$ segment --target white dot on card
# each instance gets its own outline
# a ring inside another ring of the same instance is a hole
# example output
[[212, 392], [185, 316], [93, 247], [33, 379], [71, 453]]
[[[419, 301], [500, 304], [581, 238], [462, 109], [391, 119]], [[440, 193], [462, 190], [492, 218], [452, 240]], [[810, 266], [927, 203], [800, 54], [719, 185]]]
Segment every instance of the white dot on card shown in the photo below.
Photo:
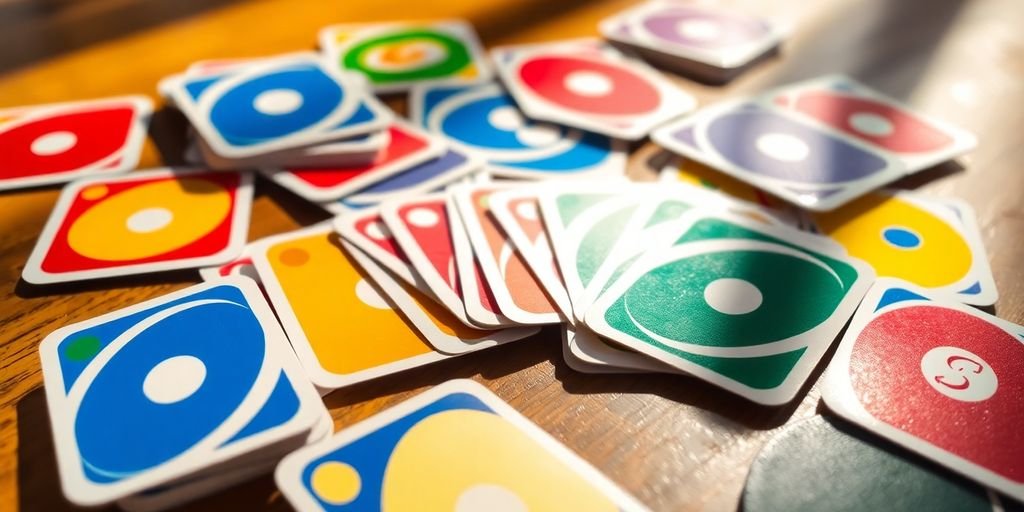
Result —
[[49, 156], [63, 153], [74, 147], [78, 139], [74, 133], [67, 131], [56, 131], [37, 137], [31, 144], [30, 149], [32, 153], [38, 156]]
[[392, 236], [386, 225], [379, 221], [375, 221], [368, 224], [365, 229], [366, 235], [371, 238], [379, 241], [388, 239]]
[[522, 218], [530, 220], [538, 220], [538, 212], [535, 203], [525, 201], [520, 203], [515, 207], [517, 215]]
[[565, 88], [578, 95], [588, 97], [599, 97], [606, 96], [613, 91], [614, 86], [610, 78], [603, 74], [597, 72], [584, 70], [569, 73], [565, 78]]
[[789, 134], [781, 133], [769, 133], [759, 136], [755, 143], [757, 149], [762, 153], [771, 158], [786, 162], [797, 162], [806, 159], [810, 151], [809, 147], [804, 141], [797, 137]]
[[126, 227], [131, 231], [137, 233], [148, 233], [160, 230], [170, 224], [173, 219], [173, 215], [171, 211], [165, 208], [157, 207], [141, 209], [128, 217], [126, 221]]
[[488, 123], [501, 130], [508, 131], [515, 131], [524, 126], [525, 121], [522, 115], [512, 106], [503, 106], [492, 110], [488, 115]]
[[557, 142], [561, 137], [559, 130], [556, 126], [549, 124], [543, 123], [521, 128], [516, 133], [517, 139], [523, 144], [528, 146], [537, 147], [549, 146]]
[[355, 292], [360, 301], [369, 306], [378, 309], [387, 310], [392, 309], [386, 299], [368, 282], [364, 279], [360, 279], [355, 286]]
[[676, 27], [677, 33], [689, 39], [700, 41], [707, 41], [717, 39], [721, 36], [721, 27], [717, 22], [703, 19], [688, 19], [680, 22]]
[[892, 134], [894, 130], [894, 126], [890, 120], [883, 116], [874, 113], [862, 112], [853, 113], [849, 118], [849, 124], [857, 131], [864, 134], [872, 136], [887, 136]]
[[259, 93], [253, 101], [253, 105], [256, 110], [267, 115], [281, 115], [288, 114], [297, 110], [303, 105], [303, 96], [297, 91], [290, 89], [273, 89]]
[[459, 495], [454, 508], [455, 512], [527, 512], [528, 508], [522, 499], [513, 492], [504, 487], [491, 484], [477, 484], [466, 489]]
[[425, 208], [413, 208], [407, 215], [407, 219], [410, 224], [422, 228], [427, 228], [435, 226], [439, 223], [440, 219], [438, 215], [435, 211]]
[[163, 404], [172, 404], [186, 399], [197, 391], [202, 385], [206, 376], [206, 368], [204, 363], [198, 358], [188, 355], [182, 355], [165, 359], [151, 369], [146, 376], [143, 383], [143, 391], [146, 397], [154, 403]]
[[704, 299], [711, 308], [721, 313], [729, 315], [738, 315], [750, 313], [758, 308], [762, 303], [763, 297], [759, 289], [751, 283], [745, 280], [733, 278], [720, 278], [708, 284], [704, 291]]

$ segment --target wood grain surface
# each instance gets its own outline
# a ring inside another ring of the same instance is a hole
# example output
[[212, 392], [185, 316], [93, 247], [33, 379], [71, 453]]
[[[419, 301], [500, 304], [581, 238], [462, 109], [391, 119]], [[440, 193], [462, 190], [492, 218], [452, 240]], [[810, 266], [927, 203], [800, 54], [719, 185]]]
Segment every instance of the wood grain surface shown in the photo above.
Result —
[[[900, 185], [966, 200], [976, 209], [1001, 298], [995, 309], [997, 316], [1024, 324], [1024, 138], [1024, 4], [1018, 0], [876, 0], [754, 0], [727, 3], [783, 21], [792, 31], [780, 54], [725, 87], [703, 86], [681, 78], [676, 83], [705, 102], [827, 73], [842, 72], [978, 134], [979, 148], [958, 162], [922, 173]], [[256, 56], [314, 47], [317, 29], [335, 22], [457, 17], [473, 21], [487, 45], [595, 36], [598, 20], [634, 3], [630, 1], [532, 0], [346, 0], [342, 1], [272, 0], [253, 2], [178, 2], [191, 7], [168, 7], [169, 1], [116, 0], [58, 1], [0, 0], [0, 28], [3, 57], [0, 93], [2, 107], [135, 93], [154, 96], [157, 81], [199, 59]], [[736, 510], [749, 463], [776, 428], [818, 412], [819, 396], [813, 384], [791, 405], [775, 409], [756, 406], [693, 379], [661, 375], [590, 376], [570, 371], [561, 359], [558, 332], [550, 328], [534, 338], [334, 392], [325, 398], [340, 429], [449, 378], [477, 379], [655, 510]], [[0, 510], [52, 511], [69, 509], [59, 489], [37, 354], [38, 343], [52, 330], [199, 282], [196, 272], [185, 272], [59, 287], [34, 287], [20, 281], [21, 269], [57, 197], [57, 187], [0, 193]], [[323, 213], [262, 180], [258, 185], [249, 239], [289, 230], [326, 218]], [[241, 510], [288, 509], [267, 476], [192, 505], [197, 510]], [[171, 112], [157, 114], [140, 167], [174, 163], [181, 144], [183, 121]], [[647, 142], [634, 151], [629, 171], [639, 178], [649, 178], [645, 163], [657, 150]], [[10, 38], [8, 28], [26, 36]], [[402, 111], [401, 98], [389, 102]]]

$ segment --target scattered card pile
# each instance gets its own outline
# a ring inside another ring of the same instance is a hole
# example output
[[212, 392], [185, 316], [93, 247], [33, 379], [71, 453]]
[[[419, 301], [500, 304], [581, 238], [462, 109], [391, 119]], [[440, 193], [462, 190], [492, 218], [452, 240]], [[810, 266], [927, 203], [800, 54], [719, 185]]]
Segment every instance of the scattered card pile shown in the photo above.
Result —
[[[483, 49], [470, 25], [458, 20], [335, 25], [320, 32], [321, 53], [200, 61], [160, 83], [159, 91], [190, 123], [189, 167], [122, 173], [136, 167], [152, 104], [130, 97], [0, 111], [0, 189], [73, 181], [65, 187], [23, 270], [24, 281], [40, 285], [198, 268], [205, 283], [55, 331], [40, 348], [63, 489], [73, 503], [144, 511], [168, 508], [267, 472], [283, 458], [275, 477], [287, 500], [299, 510], [644, 509], [634, 499], [477, 384], [451, 382], [331, 436], [333, 423], [318, 395], [530, 337], [547, 325], [560, 331], [566, 365], [583, 373], [666, 373], [686, 376], [768, 407], [792, 403], [852, 316], [822, 391], [827, 405], [842, 417], [1015, 499], [1024, 498], [1015, 412], [1020, 406], [1024, 330], [964, 305], [991, 306], [998, 296], [974, 214], [964, 202], [878, 187], [961, 155], [977, 143], [968, 132], [917, 112], [843, 76], [826, 77], [699, 109], [693, 99], [643, 60], [711, 80], [726, 80], [777, 48], [781, 31], [763, 19], [658, 0], [605, 20], [600, 29], [615, 45], [589, 39]], [[247, 243], [254, 177], [271, 182], [336, 215], [325, 222]], [[628, 144], [649, 136], [668, 151], [654, 159], [661, 181], [642, 184], [625, 179]], [[408, 119], [397, 116], [375, 94], [408, 93]], [[763, 471], [753, 473], [746, 503], [751, 509], [786, 497], [755, 495]]]

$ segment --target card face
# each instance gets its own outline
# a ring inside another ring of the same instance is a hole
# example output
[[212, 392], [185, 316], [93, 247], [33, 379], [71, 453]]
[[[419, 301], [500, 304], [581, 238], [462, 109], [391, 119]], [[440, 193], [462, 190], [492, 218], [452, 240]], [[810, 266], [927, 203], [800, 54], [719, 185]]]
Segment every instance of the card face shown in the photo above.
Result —
[[780, 405], [791, 401], [859, 303], [874, 277], [871, 268], [859, 260], [802, 243], [807, 235], [788, 228], [767, 228], [753, 220], [710, 214], [698, 220], [670, 248], [651, 253], [632, 265], [595, 303], [585, 316], [586, 325], [599, 334], [759, 404]]
[[771, 97], [771, 101], [780, 108], [796, 113], [840, 131], [881, 151], [892, 154], [901, 161], [909, 172], [915, 172], [957, 157], [973, 149], [978, 143], [973, 134], [941, 120], [929, 117], [844, 75], [833, 75], [785, 87]]
[[284, 459], [275, 472], [275, 481], [293, 507], [300, 511], [337, 510], [456, 510], [468, 503], [488, 509], [502, 506], [515, 510], [607, 510], [636, 511], [647, 509], [571, 451], [483, 387], [469, 380], [451, 380], [339, 433], [326, 442], [300, 449]]
[[91, 175], [121, 173], [135, 168], [139, 160], [153, 106], [149, 98], [142, 96], [128, 96], [80, 102], [52, 104], [0, 110], [0, 154], [5, 155], [0, 165], [0, 190], [6, 190], [65, 182]]
[[167, 79], [164, 87], [198, 132], [216, 153], [226, 158], [241, 158], [379, 131], [387, 126], [393, 115], [367, 92], [360, 78], [340, 72], [325, 64], [317, 54], [307, 53], [260, 60], [250, 65], [229, 68], [221, 74], [185, 75]]
[[[982, 487], [943, 470], [937, 466], [905, 457], [902, 451], [877, 442], [852, 426], [818, 415], [786, 427], [761, 450], [750, 469], [743, 493], [742, 510], [752, 512], [791, 510], [882, 510], [896, 506], [902, 509], [959, 512], [989, 512], [995, 510], [1009, 510], [995, 494]], [[843, 486], [836, 486], [835, 481], [843, 481]]]
[[782, 35], [768, 21], [757, 17], [703, 5], [683, 5], [678, 3], [662, 1], [650, 1], [616, 15], [601, 22], [599, 28], [603, 35], [612, 40], [724, 69], [742, 67], [779, 44]]
[[953, 301], [935, 300], [926, 291], [901, 280], [882, 278], [872, 288], [851, 323], [825, 376], [822, 395], [829, 409], [867, 429], [989, 487], [1019, 500], [1024, 499], [1024, 469], [1020, 464], [1024, 448], [1017, 442], [1024, 370], [1024, 328]]
[[488, 198], [489, 211], [544, 289], [547, 295], [557, 306], [563, 317], [572, 318], [572, 308], [543, 222], [540, 216], [538, 201], [539, 189], [532, 187], [521, 187], [496, 192]]
[[674, 86], [662, 75], [639, 61], [628, 58], [597, 40], [587, 39], [567, 42], [501, 47], [493, 49], [491, 53], [503, 81], [518, 105], [529, 117], [566, 125], [620, 139], [637, 140], [645, 136], [656, 126], [690, 111], [697, 105], [693, 97]]
[[316, 202], [333, 201], [383, 179], [397, 175], [412, 168], [441, 156], [445, 150], [445, 146], [441, 141], [404, 122], [395, 122], [388, 127], [389, 142], [373, 161], [367, 164], [346, 167], [324, 168], [291, 168], [265, 171], [267, 175], [276, 182], [304, 198]]
[[817, 211], [831, 210], [869, 191], [905, 175], [906, 168], [903, 162], [886, 152], [881, 152], [859, 140], [758, 99], [743, 99], [722, 103], [702, 109], [694, 114], [661, 127], [652, 134], [652, 140], [668, 150], [703, 163], [762, 189], [806, 209]]
[[330, 390], [431, 363], [448, 357], [432, 348], [392, 305], [365, 271], [341, 245], [340, 237], [328, 226], [316, 226], [264, 240], [254, 247], [253, 260], [268, 296], [308, 377], [320, 390]]
[[998, 297], [994, 281], [973, 211], [965, 202], [933, 198], [904, 191], [879, 191], [859, 199], [838, 210], [813, 216], [816, 228], [839, 243], [853, 256], [863, 260], [873, 267], [879, 276], [899, 278], [927, 289], [934, 295], [947, 297], [969, 304], [983, 306], [994, 304]]
[[534, 327], [493, 330], [483, 330], [467, 325], [427, 294], [412, 285], [399, 283], [367, 256], [356, 251], [351, 253], [355, 259], [396, 307], [427, 341], [435, 349], [448, 355], [458, 355], [499, 345], [535, 334], [540, 329]]
[[345, 24], [326, 27], [320, 33], [320, 46], [327, 53], [332, 64], [344, 70], [363, 74], [370, 82], [376, 93], [402, 92], [417, 84], [464, 84], [490, 80], [493, 72], [472, 25], [462, 20], [444, 20], [424, 23], [399, 23]]
[[626, 160], [624, 143], [600, 135], [547, 123], [539, 123], [525, 118], [510, 95], [497, 82], [478, 85], [457, 87], [416, 87], [410, 94], [409, 107], [411, 119], [432, 133], [441, 135], [458, 148], [483, 159], [494, 176], [523, 179], [620, 177], [624, 175]]
[[23, 280], [36, 284], [64, 282], [206, 266], [224, 263], [238, 256], [245, 244], [252, 200], [252, 177], [246, 173], [221, 173], [199, 170], [159, 169], [116, 177], [102, 177], [79, 180], [65, 187], [23, 270]]
[[418, 279], [409, 259], [397, 242], [390, 230], [383, 221], [378, 207], [372, 207], [358, 212], [343, 214], [335, 218], [333, 222], [334, 229], [348, 242], [352, 244], [371, 257], [379, 264], [409, 284], [417, 285]]
[[499, 327], [514, 323], [503, 315], [491, 288], [487, 282], [482, 269], [480, 260], [469, 241], [459, 209], [456, 205], [454, 199], [450, 194], [446, 194], [445, 208], [448, 220], [459, 284], [462, 294], [467, 317], [473, 324], [483, 327]]
[[440, 156], [383, 179], [352, 193], [344, 198], [347, 202], [356, 204], [373, 205], [405, 196], [425, 194], [462, 179], [483, 168], [483, 162], [460, 151], [450, 149]]
[[199, 285], [54, 331], [39, 347], [63, 490], [68, 499], [82, 506], [99, 505], [289, 439], [306, 435], [325, 411], [315, 389], [305, 379], [275, 319], [254, 282], [243, 278], [229, 278]]
[[489, 196], [501, 188], [496, 185], [461, 185], [454, 188], [451, 193], [455, 203], [459, 210], [467, 236], [479, 261], [485, 278], [504, 316], [516, 323], [527, 325], [536, 324], [558, 323], [563, 320], [554, 302], [547, 294], [526, 261], [513, 245], [490, 212]]

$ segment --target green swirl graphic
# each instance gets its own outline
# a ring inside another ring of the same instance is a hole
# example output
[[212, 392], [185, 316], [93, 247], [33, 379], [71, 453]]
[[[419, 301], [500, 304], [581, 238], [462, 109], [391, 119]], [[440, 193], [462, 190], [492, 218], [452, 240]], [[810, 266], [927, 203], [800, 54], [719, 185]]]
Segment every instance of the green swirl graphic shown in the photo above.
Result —
[[[412, 30], [368, 39], [357, 44], [342, 56], [341, 65], [345, 68], [363, 73], [375, 84], [435, 79], [454, 75], [472, 64], [472, 58], [465, 44], [461, 41], [449, 35], [429, 30]], [[412, 43], [417, 41], [433, 43], [443, 47], [446, 53], [446, 58], [430, 65], [406, 70], [384, 70], [373, 67], [366, 62], [367, 56], [373, 51], [385, 46]]]

